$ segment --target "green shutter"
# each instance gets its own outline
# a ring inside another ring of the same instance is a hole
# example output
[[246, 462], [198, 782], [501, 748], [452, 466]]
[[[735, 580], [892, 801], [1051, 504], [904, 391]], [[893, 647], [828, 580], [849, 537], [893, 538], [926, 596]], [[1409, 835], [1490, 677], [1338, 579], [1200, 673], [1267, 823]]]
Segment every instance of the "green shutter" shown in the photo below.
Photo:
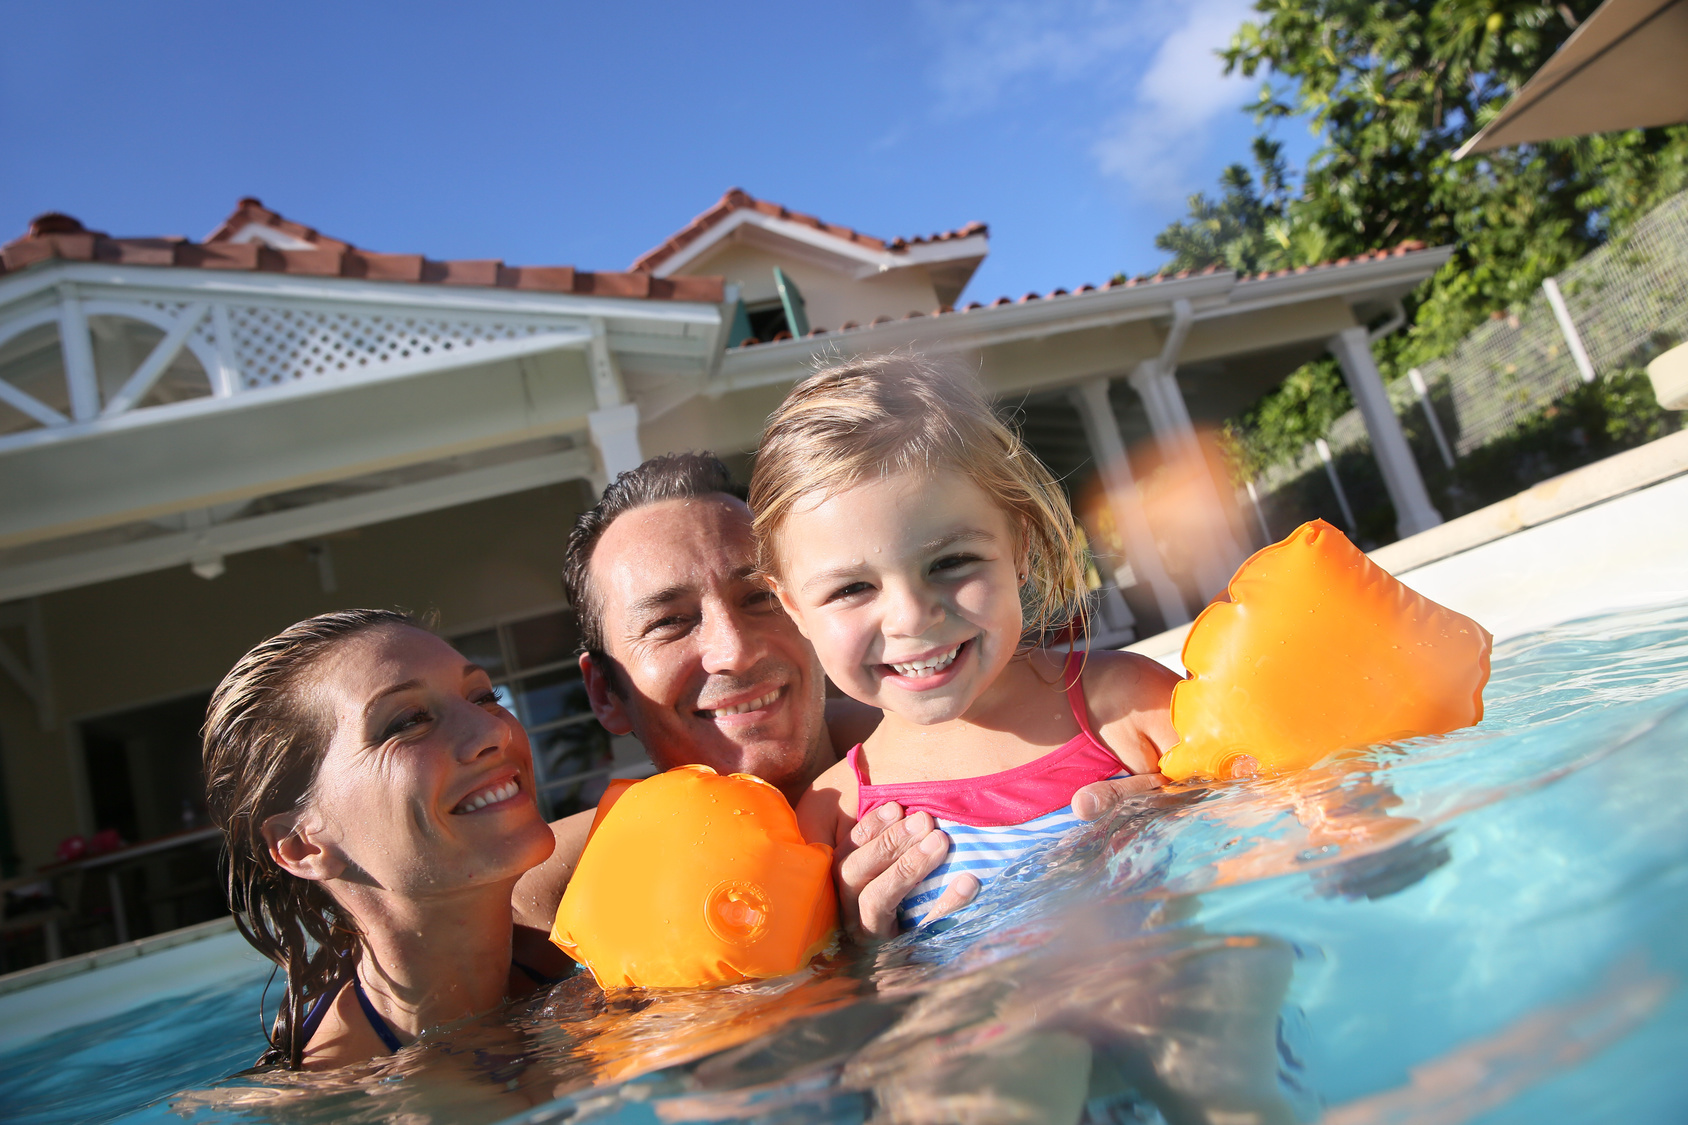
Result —
[[775, 282], [786, 317], [788, 327], [794, 337], [804, 337], [810, 330], [804, 299], [796, 286], [780, 267], [774, 267]]
[[745, 302], [741, 299], [736, 302], [728, 334], [726, 347], [732, 348], [740, 346], [744, 341], [752, 336], [751, 327]]

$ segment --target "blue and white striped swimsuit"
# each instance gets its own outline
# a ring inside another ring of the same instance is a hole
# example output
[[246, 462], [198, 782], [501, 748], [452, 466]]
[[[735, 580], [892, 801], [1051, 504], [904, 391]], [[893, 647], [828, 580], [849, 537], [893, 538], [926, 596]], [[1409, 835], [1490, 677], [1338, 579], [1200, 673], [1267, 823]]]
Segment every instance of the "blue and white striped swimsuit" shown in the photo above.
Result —
[[[903, 929], [915, 928], [924, 921], [926, 913], [952, 879], [961, 874], [972, 874], [984, 884], [1041, 845], [1054, 840], [1087, 823], [1075, 814], [1070, 804], [1021, 824], [992, 827], [979, 827], [934, 816], [937, 826], [949, 836], [952, 846], [944, 862], [903, 899], [898, 908], [899, 925]], [[1110, 777], [1130, 776], [1128, 772], [1119, 772]]]
[[1033, 761], [992, 775], [936, 781], [872, 784], [859, 745], [846, 755], [858, 783], [857, 821], [881, 805], [896, 802], [906, 814], [927, 811], [951, 840], [951, 850], [944, 862], [899, 904], [899, 924], [906, 929], [920, 924], [947, 884], [958, 875], [970, 872], [984, 884], [1040, 845], [1056, 839], [1083, 823], [1070, 807], [1073, 795], [1085, 785], [1131, 773], [1092, 731], [1083, 694], [1079, 653], [1067, 660], [1068, 702], [1081, 731], [1064, 745]]

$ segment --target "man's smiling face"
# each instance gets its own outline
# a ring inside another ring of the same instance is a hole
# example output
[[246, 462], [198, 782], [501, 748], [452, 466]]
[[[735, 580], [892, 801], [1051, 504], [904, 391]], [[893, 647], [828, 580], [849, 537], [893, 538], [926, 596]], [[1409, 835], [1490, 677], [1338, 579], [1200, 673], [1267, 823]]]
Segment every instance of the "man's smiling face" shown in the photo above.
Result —
[[716, 493], [647, 505], [622, 514], [602, 533], [589, 562], [590, 585], [600, 607], [605, 649], [614, 666], [607, 676], [583, 655], [582, 666], [597, 716], [612, 733], [636, 735], [660, 768], [703, 763], [722, 773], [747, 772], [772, 782], [793, 800], [832, 759], [823, 721], [824, 680], [812, 650], [769, 592], [752, 579], [754, 552], [749, 508], [732, 496]]

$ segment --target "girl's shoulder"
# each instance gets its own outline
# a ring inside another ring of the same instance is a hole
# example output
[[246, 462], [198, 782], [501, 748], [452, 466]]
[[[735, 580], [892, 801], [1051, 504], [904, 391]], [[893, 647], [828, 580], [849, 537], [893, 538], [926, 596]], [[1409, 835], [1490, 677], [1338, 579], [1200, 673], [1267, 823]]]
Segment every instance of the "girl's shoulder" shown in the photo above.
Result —
[[846, 755], [820, 775], [798, 800], [795, 810], [801, 832], [806, 840], [837, 845], [841, 834], [847, 834], [854, 825], [858, 802], [858, 784], [855, 770]]
[[1160, 755], [1179, 740], [1170, 720], [1171, 694], [1180, 677], [1154, 659], [1135, 653], [1100, 649], [1085, 656], [1082, 682], [1086, 707], [1098, 737], [1137, 773], [1153, 771]]

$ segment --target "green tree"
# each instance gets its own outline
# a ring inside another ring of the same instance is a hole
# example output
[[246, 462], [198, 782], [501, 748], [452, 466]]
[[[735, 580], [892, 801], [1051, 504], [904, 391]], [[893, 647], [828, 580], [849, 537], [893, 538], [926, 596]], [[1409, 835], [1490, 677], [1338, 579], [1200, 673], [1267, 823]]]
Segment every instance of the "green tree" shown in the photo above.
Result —
[[1286, 215], [1290, 199], [1287, 169], [1278, 143], [1260, 135], [1253, 140], [1253, 173], [1241, 163], [1230, 164], [1220, 175], [1221, 197], [1216, 201], [1199, 192], [1188, 197], [1189, 218], [1174, 223], [1157, 235], [1154, 245], [1174, 256], [1163, 266], [1163, 271], [1199, 270], [1215, 263], [1242, 274], [1275, 267], [1285, 256], [1288, 241]]
[[[1451, 154], [1478, 127], [1491, 118], [1596, 7], [1597, 0], [1256, 0], [1257, 18], [1243, 25], [1223, 53], [1228, 70], [1264, 80], [1252, 110], [1261, 124], [1305, 117], [1323, 139], [1301, 178], [1302, 190], [1278, 215], [1243, 209], [1234, 228], [1214, 227], [1211, 249], [1192, 235], [1216, 205], [1193, 197], [1191, 218], [1162, 232], [1179, 269], [1252, 260], [1257, 267], [1309, 264], [1414, 240], [1456, 247], [1451, 261], [1407, 304], [1412, 325], [1379, 345], [1379, 361], [1386, 378], [1450, 349], [1485, 317], [1528, 298], [1542, 282], [1688, 182], [1688, 127], [1628, 131], [1517, 147], [1456, 162]], [[1238, 453], [1247, 468], [1257, 468], [1319, 433], [1350, 403], [1333, 364], [1323, 361], [1288, 381], [1237, 421]]]

